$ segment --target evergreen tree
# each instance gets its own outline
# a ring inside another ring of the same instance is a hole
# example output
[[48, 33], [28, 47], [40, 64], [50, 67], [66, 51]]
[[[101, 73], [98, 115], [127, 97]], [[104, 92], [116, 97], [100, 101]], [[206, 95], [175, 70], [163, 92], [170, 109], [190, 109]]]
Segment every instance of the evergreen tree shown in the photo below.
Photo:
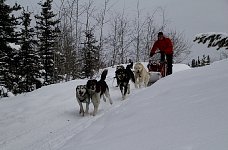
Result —
[[55, 68], [54, 61], [55, 51], [56, 41], [55, 39], [57, 38], [59, 31], [56, 26], [59, 22], [59, 20], [57, 19], [55, 19], [56, 14], [53, 13], [52, 8], [52, 4], [53, 0], [45, 0], [45, 2], [43, 3], [38, 3], [42, 8], [41, 14], [40, 15], [36, 15], [35, 18], [37, 19], [36, 24], [37, 22], [36, 28], [38, 32], [39, 47], [39, 51], [43, 65], [43, 69], [45, 70], [45, 84], [50, 84], [55, 83]]
[[97, 42], [93, 35], [92, 31], [87, 31], [86, 33], [85, 31], [86, 41], [86, 42], [82, 44], [84, 44], [83, 53], [84, 66], [82, 72], [83, 72], [85, 77], [90, 78], [92, 78], [94, 74], [98, 71], [99, 62], [98, 58], [99, 52], [99, 46], [96, 46], [95, 43]]
[[204, 54], [203, 57], [201, 60], [201, 66], [205, 66], [206, 64], [205, 65], [206, 61], [206, 56]]
[[21, 48], [19, 54], [20, 73], [19, 88], [19, 92], [27, 92], [31, 91], [35, 89], [35, 85], [39, 84], [41, 76], [40, 69], [42, 68], [42, 64], [39, 56], [36, 50], [37, 41], [35, 39], [35, 33], [34, 28], [31, 27], [31, 19], [30, 17], [31, 13], [24, 10], [23, 9], [22, 16], [22, 25], [20, 42]]
[[192, 68], [196, 67], [196, 63], [195, 59], [192, 59], [191, 67], [194, 67]]
[[206, 62], [208, 66], [210, 63], [210, 56], [208, 54], [207, 58], [207, 62]]
[[218, 50], [221, 48], [223, 48], [228, 49], [228, 35], [224, 33], [204, 33], [196, 35], [195, 40], [194, 38], [194, 42], [198, 41], [198, 43], [203, 43], [204, 45], [207, 41], [208, 43], [208, 47], [217, 47], [217, 51]]
[[195, 67], [199, 67], [198, 61], [195, 61]]
[[18, 18], [15, 17], [12, 13], [21, 9], [20, 5], [16, 4], [12, 7], [6, 4], [4, 0], [0, 0], [0, 86], [6, 87], [8, 90], [12, 91], [14, 88], [16, 83], [15, 78], [16, 67], [15, 67], [17, 63], [14, 59], [16, 53], [17, 53], [15, 49], [11, 46], [13, 42], [14, 43], [17, 43], [18, 39], [17, 38], [17, 33], [15, 30], [17, 26], [18, 24], [19, 26]]
[[202, 66], [201, 65], [201, 62], [199, 57], [198, 55], [197, 66], [198, 67]]

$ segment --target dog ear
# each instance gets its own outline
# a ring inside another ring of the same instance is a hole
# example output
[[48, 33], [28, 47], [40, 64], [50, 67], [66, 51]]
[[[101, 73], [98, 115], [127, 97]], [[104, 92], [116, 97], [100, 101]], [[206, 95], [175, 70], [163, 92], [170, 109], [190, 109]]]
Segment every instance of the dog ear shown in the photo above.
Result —
[[86, 87], [88, 90], [91, 82], [91, 81], [92, 80], [88, 80], [86, 86]]

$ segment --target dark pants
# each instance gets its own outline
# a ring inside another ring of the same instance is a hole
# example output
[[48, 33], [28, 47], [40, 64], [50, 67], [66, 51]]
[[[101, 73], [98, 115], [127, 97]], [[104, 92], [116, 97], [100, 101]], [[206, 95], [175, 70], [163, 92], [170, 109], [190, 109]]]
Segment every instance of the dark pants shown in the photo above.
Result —
[[166, 54], [162, 52], [161, 53], [161, 62], [164, 62], [165, 61], [165, 57], [166, 57], [167, 65], [167, 75], [168, 75], [172, 74], [172, 70], [173, 64], [172, 66], [173, 60], [173, 54]]

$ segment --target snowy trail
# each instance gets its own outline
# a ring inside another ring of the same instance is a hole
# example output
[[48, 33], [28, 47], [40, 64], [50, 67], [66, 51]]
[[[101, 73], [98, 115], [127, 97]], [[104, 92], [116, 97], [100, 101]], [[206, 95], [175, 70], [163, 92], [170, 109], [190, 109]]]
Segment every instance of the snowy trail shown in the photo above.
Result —
[[[63, 126], [62, 128], [52, 132], [45, 138], [42, 138], [42, 140], [34, 142], [35, 144], [32, 145], [28, 147], [25, 148], [28, 149], [37, 149], [37, 147], [40, 147], [39, 150], [48, 149], [58, 149], [62, 147], [65, 143], [73, 137], [81, 134], [79, 133], [85, 130], [90, 127], [93, 123], [94, 122], [100, 118], [105, 114], [108, 112], [114, 111], [118, 108], [125, 103], [127, 103], [127, 99], [124, 101], [122, 101], [118, 98], [120, 98], [120, 94], [112, 95], [115, 93], [111, 92], [111, 93], [114, 103], [111, 107], [109, 103], [109, 102], [104, 103], [102, 99], [101, 102], [101, 104], [99, 108], [100, 108], [97, 115], [94, 117], [95, 116], [90, 116], [88, 115], [84, 117], [80, 116], [78, 113], [79, 108], [77, 107], [75, 114], [76, 118], [72, 118], [67, 125]], [[90, 105], [90, 111], [94, 110], [93, 109], [92, 105]], [[118, 89], [116, 92], [120, 92]], [[133, 92], [132, 90], [132, 94], [133, 96]], [[109, 88], [112, 89], [112, 87]], [[42, 145], [41, 147], [39, 146]]]
[[[102, 117], [105, 113], [116, 110], [118, 108], [123, 104], [128, 102], [131, 96], [133, 96], [136, 91], [133, 84], [131, 82], [131, 92], [123, 102], [119, 88], [114, 86], [117, 84], [112, 75], [116, 68], [112, 68], [107, 76], [106, 81], [109, 86], [110, 90], [110, 94], [113, 101], [113, 105], [110, 105], [108, 99], [106, 103], [101, 98], [101, 103], [99, 107], [98, 113], [95, 117], [93, 116], [87, 115], [83, 117], [79, 115], [79, 107], [77, 102], [75, 98], [75, 87], [80, 84], [85, 84], [87, 80], [77, 80], [65, 83], [53, 85], [39, 89], [30, 93], [19, 95], [19, 97], [23, 97], [23, 101], [18, 101], [16, 97], [11, 98], [12, 101], [16, 101], [18, 102], [14, 104], [13, 108], [11, 105], [10, 100], [4, 102], [0, 107], [0, 111], [4, 117], [0, 119], [0, 124], [10, 124], [7, 128], [7, 130], [0, 130], [0, 134], [5, 138], [0, 138], [0, 149], [8, 150], [12, 150], [12, 147], [17, 147], [17, 150], [30, 149], [42, 150], [47, 149], [58, 149], [63, 146], [66, 142], [76, 135], [90, 127], [96, 120]], [[63, 90], [58, 92], [59, 86], [63, 86]], [[92, 102], [90, 105], [90, 112], [92, 112], [93, 108]], [[49, 89], [51, 86], [52, 90], [52, 94], [51, 92], [45, 89]], [[39, 100], [34, 100], [33, 97], [39, 97]], [[8, 107], [12, 107], [10, 111]], [[37, 116], [34, 120], [33, 116]], [[138, 93], [141, 90], [137, 90]]]
[[[179, 67], [180, 71], [170, 76], [161, 79], [152, 86], [147, 88], [135, 89], [132, 83], [131, 92], [123, 101], [121, 95], [119, 88], [115, 87], [117, 81], [113, 81], [114, 73], [114, 68], [109, 68], [109, 72], [106, 80], [110, 89], [110, 94], [114, 105], [110, 105], [108, 101], [105, 103], [102, 99], [97, 115], [93, 116], [87, 115], [83, 117], [79, 115], [79, 108], [75, 96], [75, 87], [80, 84], [85, 84], [88, 80], [78, 80], [46, 86], [30, 93], [19, 95], [15, 97], [1, 99], [0, 104], [0, 150], [73, 150], [77, 149], [84, 150], [101, 150], [105, 149], [114, 150], [118, 149], [145, 150], [168, 150], [172, 149], [183, 150], [216, 150], [214, 149], [227, 150], [227, 127], [228, 123], [227, 114], [228, 107], [227, 94], [228, 89], [227, 85], [228, 73], [227, 67], [228, 61], [224, 60], [201, 68], [190, 69], [182, 72], [181, 66], [174, 65], [174, 73]], [[90, 113], [94, 107], [90, 104]]]

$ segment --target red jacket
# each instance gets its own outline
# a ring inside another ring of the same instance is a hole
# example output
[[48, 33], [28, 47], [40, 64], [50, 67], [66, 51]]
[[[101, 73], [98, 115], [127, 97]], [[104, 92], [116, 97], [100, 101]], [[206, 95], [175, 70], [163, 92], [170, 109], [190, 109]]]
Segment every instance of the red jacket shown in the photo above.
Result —
[[154, 54], [157, 49], [161, 50], [160, 51], [165, 53], [166, 54], [173, 54], [173, 45], [170, 39], [165, 37], [161, 40], [157, 40], [154, 44], [152, 48], [150, 53], [153, 54]]

